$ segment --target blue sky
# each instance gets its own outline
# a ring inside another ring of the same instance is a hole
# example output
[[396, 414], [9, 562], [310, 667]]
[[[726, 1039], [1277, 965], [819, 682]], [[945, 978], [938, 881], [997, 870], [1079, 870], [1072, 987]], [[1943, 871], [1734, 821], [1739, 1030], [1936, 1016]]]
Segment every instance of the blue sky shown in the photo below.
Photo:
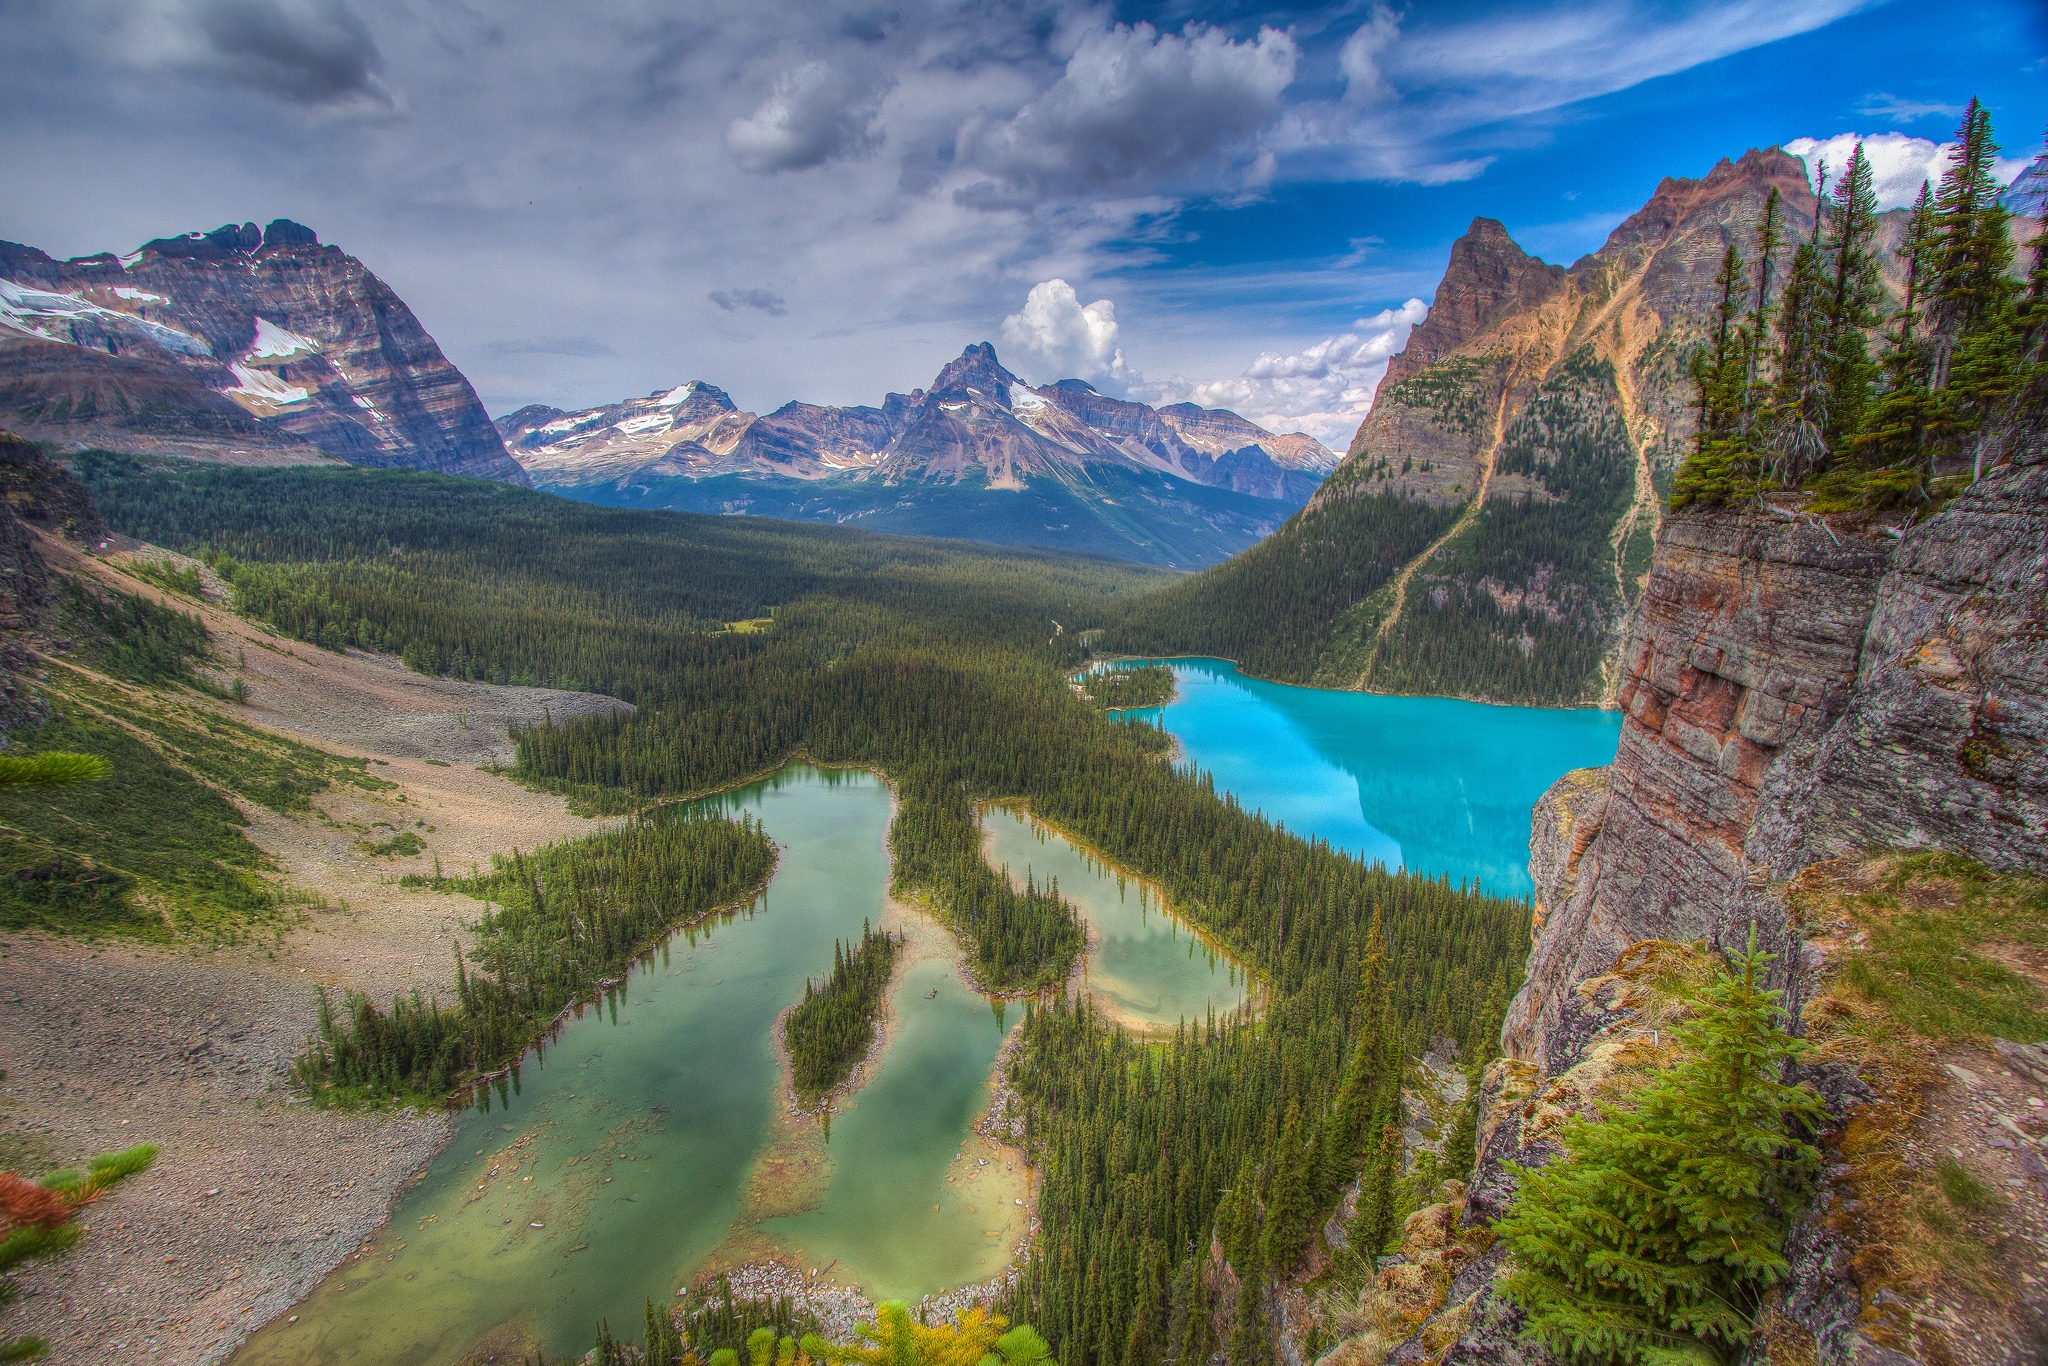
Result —
[[2031, 155], [2048, 120], [2048, 24], [2039, 1], [1608, 0], [1593, 4], [1094, 5], [1063, 0], [615, 0], [420, 6], [405, 0], [1, 0], [11, 41], [0, 49], [0, 235], [71, 256], [239, 219], [297, 218], [357, 255], [399, 290], [497, 413], [530, 401], [583, 407], [701, 377], [759, 411], [793, 398], [844, 404], [919, 385], [970, 342], [993, 338], [1005, 360], [1035, 382], [1073, 374], [1153, 402], [1196, 398], [1342, 445], [1472, 216], [1498, 217], [1534, 253], [1565, 263], [1592, 249], [1668, 175], [1697, 176], [1750, 145], [1880, 134], [1910, 169], [1950, 132], [1966, 98], [1984, 98], [2010, 156]]

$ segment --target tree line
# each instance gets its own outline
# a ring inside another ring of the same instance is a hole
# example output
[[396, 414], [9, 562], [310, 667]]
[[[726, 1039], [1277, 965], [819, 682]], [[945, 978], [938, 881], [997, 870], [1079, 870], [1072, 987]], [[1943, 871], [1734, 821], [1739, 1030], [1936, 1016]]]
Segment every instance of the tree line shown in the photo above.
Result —
[[2002, 460], [2022, 442], [2041, 440], [2048, 420], [2048, 242], [2037, 236], [2026, 280], [2013, 279], [2015, 251], [1994, 168], [1997, 151], [1987, 110], [1971, 100], [1938, 183], [1923, 185], [1892, 254], [1903, 283], [1899, 305], [1888, 308], [1874, 170], [1860, 142], [1828, 190], [1828, 168], [1822, 167], [1814, 229], [1804, 241], [1787, 241], [1784, 206], [1775, 191], [1765, 206], [1747, 253], [1731, 242], [1716, 277], [1719, 296], [1709, 338], [1695, 359], [1698, 435], [1672, 486], [1672, 505], [1733, 502], [1775, 489], [1813, 489], [1812, 511], [1905, 507], [1927, 511]]

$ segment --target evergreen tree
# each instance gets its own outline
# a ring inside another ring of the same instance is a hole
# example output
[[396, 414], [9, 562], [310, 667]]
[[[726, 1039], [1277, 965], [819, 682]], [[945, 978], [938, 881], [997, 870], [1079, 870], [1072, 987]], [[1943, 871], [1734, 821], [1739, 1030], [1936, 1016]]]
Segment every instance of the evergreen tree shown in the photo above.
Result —
[[1326, 1201], [1357, 1173], [1370, 1118], [1378, 1099], [1380, 1070], [1377, 1064], [1388, 1013], [1385, 943], [1380, 914], [1376, 908], [1366, 936], [1353, 1041], [1331, 1112], [1321, 1130], [1318, 1176], [1321, 1200]]
[[1313, 1188], [1315, 1154], [1302, 1130], [1300, 1102], [1290, 1099], [1281, 1131], [1266, 1208], [1264, 1260], [1275, 1272], [1283, 1274], [1299, 1260], [1313, 1238], [1316, 1207]]
[[1733, 1361], [1747, 1342], [1764, 1291], [1786, 1272], [1781, 1251], [1786, 1225], [1821, 1154], [1796, 1131], [1822, 1122], [1826, 1112], [1812, 1090], [1782, 1082], [1785, 1064], [1809, 1049], [1783, 1029], [1782, 993], [1763, 989], [1763, 972], [1772, 957], [1756, 949], [1754, 929], [1748, 945], [1703, 995], [1696, 1015], [1676, 1032], [1683, 1061], [1653, 1076], [1635, 1093], [1633, 1108], [1602, 1106], [1599, 1120], [1572, 1120], [1559, 1135], [1567, 1155], [1544, 1169], [1516, 1169], [1521, 1185], [1508, 1215], [1496, 1226], [1515, 1258], [1502, 1291], [1527, 1311], [1526, 1334], [1563, 1356], [1628, 1362]]
[[1674, 481], [1673, 505], [1676, 509], [1697, 498], [1719, 501], [1754, 489], [1755, 473], [1743, 429], [1748, 401], [1746, 378], [1750, 361], [1750, 344], [1741, 321], [1746, 293], [1745, 271], [1740, 250], [1730, 242], [1716, 278], [1718, 297], [1709, 345], [1693, 357], [1693, 376], [1698, 390], [1694, 452], [1680, 469]]
[[644, 1305], [645, 1333], [643, 1357], [646, 1366], [673, 1366], [682, 1359], [684, 1349], [681, 1336], [667, 1308], [650, 1298]]
[[1822, 377], [1826, 392], [1823, 434], [1830, 450], [1839, 449], [1858, 426], [1872, 373], [1865, 336], [1878, 323], [1882, 284], [1874, 243], [1878, 224], [1874, 174], [1861, 142], [1857, 143], [1835, 189], [1822, 250], [1833, 272], [1824, 296]]
[[1391, 1123], [1382, 1123], [1380, 1141], [1367, 1168], [1354, 1214], [1346, 1230], [1347, 1242], [1369, 1269], [1381, 1253], [1392, 1231], [1398, 1183], [1402, 1172], [1402, 1144], [1400, 1128]]
[[1865, 482], [1880, 481], [1890, 495], [1900, 496], [1930, 479], [1928, 431], [1934, 416], [1929, 350], [1923, 330], [1934, 232], [1930, 187], [1924, 181], [1907, 223], [1904, 240], [1896, 252], [1906, 277], [1902, 307], [1892, 318], [1886, 332], [1879, 389], [1866, 410], [1862, 429], [1853, 440], [1854, 462], [1869, 473]]

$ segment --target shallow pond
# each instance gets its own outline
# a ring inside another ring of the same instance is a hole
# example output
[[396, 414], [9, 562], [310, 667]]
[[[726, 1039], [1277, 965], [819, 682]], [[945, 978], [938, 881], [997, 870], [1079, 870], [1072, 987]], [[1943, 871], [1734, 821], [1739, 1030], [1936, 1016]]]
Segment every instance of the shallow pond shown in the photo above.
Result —
[[1397, 697], [1291, 686], [1247, 678], [1226, 660], [1171, 660], [1179, 695], [1167, 706], [1124, 713], [1163, 725], [1180, 743], [1183, 759], [1214, 774], [1218, 787], [1297, 834], [1325, 839], [1346, 853], [1432, 876], [1475, 880], [1496, 894], [1523, 896], [1533, 890], [1527, 871], [1530, 818], [1536, 800], [1564, 771], [1611, 762], [1620, 734], [1620, 712], [1496, 706], [1438, 698]]
[[[995, 1007], [958, 984], [944, 954], [914, 964], [897, 994], [898, 1027], [873, 1082], [835, 1122], [829, 1146], [788, 1133], [771, 1031], [778, 1013], [801, 996], [805, 977], [829, 971], [833, 943], [884, 919], [890, 794], [875, 776], [791, 766], [771, 780], [716, 799], [722, 809], [754, 813], [782, 850], [774, 879], [756, 907], [673, 938], [603, 1004], [568, 1022], [543, 1056], [528, 1053], [515, 1095], [459, 1117], [455, 1137], [397, 1202], [391, 1222], [362, 1257], [345, 1262], [298, 1309], [298, 1324], [275, 1323], [245, 1346], [236, 1362], [435, 1366], [481, 1346], [503, 1360], [537, 1344], [553, 1356], [587, 1351], [599, 1318], [636, 1341], [645, 1299], [666, 1300], [711, 1260], [783, 1249], [850, 1285], [909, 1297], [986, 1278], [1006, 1263], [1026, 1177], [978, 1166], [992, 1149], [970, 1133], [1005, 1026]], [[790, 1185], [823, 1195], [816, 1209], [760, 1228], [761, 1204], [787, 1206]], [[914, 1222], [896, 1218], [912, 1191], [921, 1203]], [[771, 1151], [782, 1167], [760, 1171]]]
[[1027, 875], [1041, 885], [1056, 880], [1061, 894], [1081, 911], [1090, 926], [1090, 947], [1085, 966], [1085, 984], [1108, 1014], [1132, 1029], [1169, 1031], [1182, 1020], [1199, 1020], [1212, 1012], [1219, 1017], [1244, 1003], [1249, 982], [1236, 964], [1167, 910], [1160, 889], [1120, 870], [1029, 815], [1006, 807], [990, 806], [983, 811], [984, 852], [991, 865], [1006, 869], [1020, 887]]

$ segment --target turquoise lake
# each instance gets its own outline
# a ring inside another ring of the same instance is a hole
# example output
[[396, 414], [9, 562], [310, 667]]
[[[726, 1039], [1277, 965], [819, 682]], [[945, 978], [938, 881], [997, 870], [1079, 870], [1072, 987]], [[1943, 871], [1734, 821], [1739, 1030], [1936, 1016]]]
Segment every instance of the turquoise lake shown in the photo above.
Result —
[[1428, 875], [1475, 880], [1497, 895], [1524, 896], [1533, 890], [1527, 871], [1529, 820], [1535, 803], [1551, 783], [1570, 769], [1608, 764], [1615, 755], [1622, 721], [1619, 711], [1506, 707], [1435, 698], [1381, 696], [1277, 684], [1246, 677], [1227, 660], [1167, 660], [1177, 678], [1178, 696], [1165, 706], [1123, 713], [1161, 725], [1179, 741], [1182, 760], [1214, 774], [1218, 787], [1292, 832], [1321, 839], [1360, 858]]

